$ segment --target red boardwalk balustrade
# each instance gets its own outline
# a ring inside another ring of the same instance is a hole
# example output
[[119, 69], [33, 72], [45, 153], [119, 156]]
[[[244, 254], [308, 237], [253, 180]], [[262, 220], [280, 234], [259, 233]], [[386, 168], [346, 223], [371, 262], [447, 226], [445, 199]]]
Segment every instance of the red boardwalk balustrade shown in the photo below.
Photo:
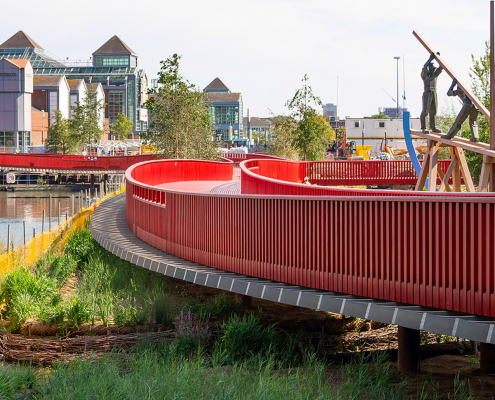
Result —
[[[216, 181], [231, 180], [233, 163], [186, 160], [162, 160], [134, 165], [127, 172], [126, 214], [129, 227], [141, 239], [164, 251], [198, 263], [251, 276], [319, 289], [495, 317], [495, 196], [491, 193], [436, 193], [405, 191], [366, 190], [310, 186], [297, 183], [301, 176], [307, 172], [307, 164], [287, 161], [254, 160], [242, 162], [242, 195], [229, 195], [172, 191], [153, 186], [176, 180], [192, 181], [201, 180]], [[320, 165], [319, 167], [334, 170], [341, 167]]]
[[132, 165], [144, 161], [155, 159], [156, 157], [152, 155], [118, 156], [90, 156], [74, 155], [52, 154], [16, 154], [0, 153], [0, 167], [13, 168], [39, 169], [42, 170], [61, 170], [86, 171], [103, 171], [107, 170], [120, 171], [124, 171]]

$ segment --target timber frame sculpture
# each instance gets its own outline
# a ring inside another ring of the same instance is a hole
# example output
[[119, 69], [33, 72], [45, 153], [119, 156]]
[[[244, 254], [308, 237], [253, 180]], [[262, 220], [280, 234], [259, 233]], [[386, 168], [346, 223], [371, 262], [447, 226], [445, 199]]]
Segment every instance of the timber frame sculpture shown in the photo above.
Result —
[[[461, 192], [461, 177], [464, 182], [467, 192], [475, 192], [475, 187], [464, 154], [464, 149], [483, 154], [483, 165], [477, 191], [495, 191], [495, 134], [493, 134], [494, 125], [491, 118], [492, 114], [485, 108], [483, 104], [457, 77], [444, 61], [422, 37], [419, 33], [414, 30], [413, 34], [429, 53], [430, 57], [423, 67], [421, 76], [424, 82], [423, 107], [421, 117], [421, 131], [410, 131], [412, 135], [427, 139], [427, 148], [415, 190], [422, 190], [424, 186], [429, 191], [437, 191], [437, 181], [439, 177], [440, 185], [438, 191]], [[453, 80], [448, 96], [459, 96], [463, 102], [463, 106], [449, 132], [442, 135], [440, 131], [435, 128], [435, 117], [437, 104], [436, 97], [436, 79], [443, 69]], [[490, 122], [490, 144], [478, 142], [478, 130], [476, 121], [479, 112], [483, 113]], [[438, 166], [438, 152], [441, 147], [450, 147], [451, 163], [445, 174]], [[491, 96], [494, 95], [493, 52], [493, 33], [494, 17], [493, 2], [491, 2], [491, 43], [492, 49], [490, 57], [491, 61]], [[454, 136], [459, 132], [462, 123], [469, 117], [472, 136], [470, 140]], [[430, 131], [426, 130], [426, 114], [429, 114], [429, 120]], [[436, 69], [432, 63], [435, 59], [440, 66]], [[495, 105], [492, 97], [491, 106]], [[490, 179], [490, 188], [487, 187]]]

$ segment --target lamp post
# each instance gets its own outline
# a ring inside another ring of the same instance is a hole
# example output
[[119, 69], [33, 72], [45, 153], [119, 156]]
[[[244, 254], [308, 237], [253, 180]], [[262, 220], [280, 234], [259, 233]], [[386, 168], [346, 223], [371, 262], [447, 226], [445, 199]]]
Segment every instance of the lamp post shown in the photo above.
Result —
[[399, 118], [399, 69], [398, 64], [400, 57], [398, 56], [396, 56], [393, 58], [397, 60], [397, 98], [396, 96], [397, 102], [397, 112], [396, 117]]

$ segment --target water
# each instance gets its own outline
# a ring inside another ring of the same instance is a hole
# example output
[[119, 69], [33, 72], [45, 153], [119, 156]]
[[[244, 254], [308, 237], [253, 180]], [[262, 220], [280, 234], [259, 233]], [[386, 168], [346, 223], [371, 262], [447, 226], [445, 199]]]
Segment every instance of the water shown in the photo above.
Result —
[[51, 224], [52, 228], [58, 224], [58, 204], [60, 201], [60, 220], [62, 223], [65, 219], [65, 212], [71, 217], [71, 195], [74, 194], [74, 212], [77, 212], [79, 192], [63, 191], [29, 191], [7, 192], [0, 192], [0, 244], [2, 241], [6, 245], [7, 240], [8, 224], [11, 224], [11, 241], [13, 240], [15, 246], [22, 244], [23, 238], [23, 221], [26, 221], [26, 241], [33, 236], [33, 228], [36, 228], [36, 233], [40, 233], [42, 228], [42, 220], [43, 210], [45, 210], [45, 230], [49, 229], [49, 195], [52, 194], [51, 208], [52, 212]]

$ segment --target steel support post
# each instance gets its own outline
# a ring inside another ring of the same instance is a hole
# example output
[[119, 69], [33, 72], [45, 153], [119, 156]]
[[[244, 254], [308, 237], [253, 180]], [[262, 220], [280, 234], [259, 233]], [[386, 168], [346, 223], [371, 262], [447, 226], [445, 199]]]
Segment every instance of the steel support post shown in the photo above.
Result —
[[90, 193], [94, 193], [95, 177], [94, 173], [93, 175], [92, 173], [90, 176]]
[[420, 331], [418, 330], [398, 326], [398, 371], [403, 372], [418, 372], [420, 364]]
[[480, 343], [480, 368], [481, 374], [488, 374], [495, 373], [495, 345], [487, 343]]

